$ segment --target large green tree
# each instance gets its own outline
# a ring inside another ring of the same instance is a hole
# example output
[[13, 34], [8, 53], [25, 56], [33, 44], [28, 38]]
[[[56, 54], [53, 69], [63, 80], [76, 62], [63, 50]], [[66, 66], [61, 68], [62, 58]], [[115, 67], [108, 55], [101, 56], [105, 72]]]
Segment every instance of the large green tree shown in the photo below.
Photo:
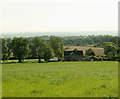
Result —
[[26, 38], [21, 38], [23, 37], [16, 38], [16, 37], [12, 39], [11, 43], [11, 47], [13, 54], [19, 61], [20, 63], [22, 59], [23, 61], [24, 59], [28, 54], [28, 39]]
[[37, 37], [36, 37], [32, 39], [31, 50], [32, 52], [30, 53], [33, 53], [37, 58], [38, 56], [39, 61], [38, 59], [38, 62], [41, 62], [41, 59], [44, 58], [45, 49], [47, 45], [46, 41]]
[[104, 49], [106, 56], [109, 52], [113, 52], [112, 53], [114, 57], [117, 53], [118, 47], [118, 45], [117, 45], [112, 42], [107, 42], [106, 44], [105, 42]]
[[64, 47], [63, 46], [62, 38], [60, 37], [51, 36], [50, 39], [50, 45], [54, 51], [56, 57], [58, 57], [58, 60], [61, 61], [63, 60]]

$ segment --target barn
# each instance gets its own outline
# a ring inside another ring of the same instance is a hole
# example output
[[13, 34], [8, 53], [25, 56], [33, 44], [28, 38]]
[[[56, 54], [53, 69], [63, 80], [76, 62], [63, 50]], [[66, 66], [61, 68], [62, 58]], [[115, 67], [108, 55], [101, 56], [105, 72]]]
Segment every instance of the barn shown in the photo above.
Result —
[[85, 57], [83, 55], [83, 51], [64, 51], [64, 61], [77, 61], [81, 60], [81, 58]]
[[[91, 47], [85, 46], [63, 46], [67, 49], [64, 51], [64, 60], [67, 61], [77, 61], [85, 59], [84, 55], [85, 55], [86, 50], [91, 49], [93, 49], [96, 55], [97, 57], [97, 55], [102, 56], [106, 55], [104, 53], [104, 48]], [[76, 51], [73, 49], [77, 49], [77, 51]]]

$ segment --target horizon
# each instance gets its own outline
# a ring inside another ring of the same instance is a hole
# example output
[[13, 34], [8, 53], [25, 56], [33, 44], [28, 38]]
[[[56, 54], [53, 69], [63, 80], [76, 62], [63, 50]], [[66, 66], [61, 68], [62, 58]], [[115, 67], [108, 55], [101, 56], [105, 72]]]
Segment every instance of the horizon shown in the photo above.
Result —
[[79, 32], [23, 32], [9, 33], [11, 32], [7, 33], [1, 33], [1, 38], [5, 38], [20, 37], [28, 37], [43, 36], [57, 36], [61, 37], [74, 36], [92, 36], [92, 35], [96, 36], [103, 35], [101, 36], [107, 35], [114, 36], [118, 36], [118, 32], [116, 31], [83, 31]]

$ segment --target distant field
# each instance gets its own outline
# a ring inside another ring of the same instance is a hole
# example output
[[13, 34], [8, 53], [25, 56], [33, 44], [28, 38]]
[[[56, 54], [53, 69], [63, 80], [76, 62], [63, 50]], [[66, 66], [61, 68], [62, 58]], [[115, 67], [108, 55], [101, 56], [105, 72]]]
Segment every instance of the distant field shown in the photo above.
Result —
[[118, 62], [59, 62], [39, 63], [35, 63], [29, 62], [31, 63], [15, 63], [3, 64], [3, 80], [2, 84], [3, 84], [2, 88], [3, 97], [117, 97], [118, 87]]

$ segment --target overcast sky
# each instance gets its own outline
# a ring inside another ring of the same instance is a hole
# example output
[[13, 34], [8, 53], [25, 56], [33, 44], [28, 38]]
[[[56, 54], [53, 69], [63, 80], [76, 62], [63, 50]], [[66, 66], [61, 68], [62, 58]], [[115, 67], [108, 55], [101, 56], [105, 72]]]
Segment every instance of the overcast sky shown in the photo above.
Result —
[[2, 32], [61, 32], [59, 31], [64, 32], [68, 31], [72, 32], [77, 31], [117, 31], [118, 25], [118, 0], [2, 0]]

